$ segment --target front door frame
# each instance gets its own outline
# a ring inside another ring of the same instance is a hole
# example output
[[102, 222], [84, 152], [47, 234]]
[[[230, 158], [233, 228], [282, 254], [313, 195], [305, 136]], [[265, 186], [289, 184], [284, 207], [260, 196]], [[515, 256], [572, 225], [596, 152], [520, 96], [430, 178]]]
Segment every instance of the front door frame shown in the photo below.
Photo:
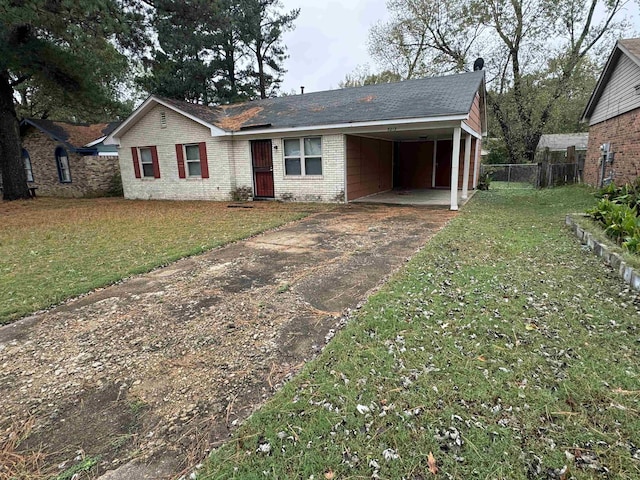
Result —
[[[272, 139], [261, 139], [259, 140], [251, 140], [251, 154], [252, 172], [254, 187], [254, 198], [275, 198], [275, 193], [273, 171], [273, 164]], [[266, 162], [259, 162], [256, 166], [256, 154], [259, 144], [263, 144], [263, 151], [258, 153], [264, 153], [268, 152], [268, 157]]]

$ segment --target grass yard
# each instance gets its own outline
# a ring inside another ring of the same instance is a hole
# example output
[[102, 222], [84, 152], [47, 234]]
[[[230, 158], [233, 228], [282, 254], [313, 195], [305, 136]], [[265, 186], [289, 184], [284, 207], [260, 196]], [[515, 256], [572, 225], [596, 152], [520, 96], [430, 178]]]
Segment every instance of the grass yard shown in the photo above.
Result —
[[32, 201], [16, 202], [0, 202], [0, 215], [2, 222], [0, 233], [0, 323], [7, 323], [21, 316], [57, 303], [65, 299], [114, 282], [129, 275], [143, 272], [186, 256], [196, 254], [228, 242], [240, 239], [303, 217], [327, 206], [259, 202], [248, 204], [249, 208], [228, 208], [226, 203], [205, 202], [134, 201], [119, 199], [64, 199], [40, 198]]
[[205, 479], [423, 479], [432, 478], [473, 479], [640, 479], [640, 320], [638, 299], [592, 254], [584, 251], [563, 224], [565, 213], [582, 211], [595, 202], [588, 189], [577, 186], [542, 190], [492, 190], [480, 193], [382, 290], [375, 294], [316, 360], [312, 362], [242, 426], [233, 439], [213, 453], [198, 477]]

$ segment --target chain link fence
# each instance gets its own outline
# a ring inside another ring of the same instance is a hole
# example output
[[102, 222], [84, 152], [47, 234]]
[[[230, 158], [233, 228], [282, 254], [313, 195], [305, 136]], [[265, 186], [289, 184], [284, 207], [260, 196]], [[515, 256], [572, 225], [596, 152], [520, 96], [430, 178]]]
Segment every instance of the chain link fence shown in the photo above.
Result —
[[518, 164], [482, 164], [480, 170], [481, 176], [488, 175], [494, 188], [542, 188], [576, 183], [580, 182], [581, 173], [582, 169], [580, 163], [551, 163], [544, 162], [540, 163]]

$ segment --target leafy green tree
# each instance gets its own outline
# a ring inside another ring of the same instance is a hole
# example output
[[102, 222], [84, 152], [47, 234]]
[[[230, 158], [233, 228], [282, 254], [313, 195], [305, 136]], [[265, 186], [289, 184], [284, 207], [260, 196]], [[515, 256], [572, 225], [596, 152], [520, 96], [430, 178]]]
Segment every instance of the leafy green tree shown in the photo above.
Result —
[[102, 76], [109, 67], [121, 63], [123, 57], [116, 47], [126, 49], [131, 54], [144, 44], [144, 13], [139, 5], [130, 0], [77, 0], [70, 2], [43, 0], [16, 1], [0, 0], [0, 167], [2, 171], [3, 195], [5, 200], [29, 198], [25, 172], [22, 164], [17, 112], [15, 106], [16, 89], [26, 82], [43, 92], [50, 91], [71, 106], [82, 105], [94, 105], [99, 109], [112, 100], [113, 76]]
[[153, 58], [147, 62], [148, 74], [138, 81], [147, 92], [204, 104], [224, 104], [273, 95], [277, 92], [284, 71], [283, 64], [286, 49], [281, 40], [282, 34], [293, 27], [293, 23], [299, 12], [295, 10], [286, 14], [280, 14], [281, 4], [276, 0], [156, 0], [153, 23], [157, 33], [158, 45], [153, 52]]
[[138, 79], [145, 90], [164, 96], [205, 104], [217, 103], [218, 98], [214, 82], [216, 68], [212, 59], [212, 50], [214, 46], [214, 32], [221, 28], [220, 3], [203, 0], [156, 0], [152, 19], [152, 23], [157, 36], [157, 45], [153, 51], [151, 60], [147, 60], [148, 74]]
[[390, 22], [373, 27], [370, 36], [370, 53], [383, 66], [407, 78], [421, 75], [468, 70], [475, 57], [482, 56], [485, 60], [489, 88], [487, 98], [491, 113], [512, 162], [532, 161], [541, 135], [551, 126], [567, 131], [578, 123], [583, 101], [590, 94], [593, 84], [586, 74], [593, 66], [593, 58], [606, 58], [614, 40], [629, 28], [620, 14], [624, 0], [452, 0], [444, 3], [433, 0], [391, 0], [388, 4], [392, 14]]
[[282, 3], [278, 0], [240, 0], [243, 18], [240, 25], [241, 29], [241, 39], [252, 54], [255, 60], [255, 66], [254, 75], [257, 80], [260, 99], [275, 95], [282, 81], [282, 76], [285, 72], [283, 64], [287, 57], [286, 48], [282, 41], [282, 34], [294, 28], [294, 22], [298, 17], [301, 10], [295, 9], [285, 13], [281, 13]]
[[74, 122], [106, 122], [126, 118], [134, 108], [132, 99], [118, 100], [128, 96], [129, 89], [133, 86], [133, 77], [128, 63], [124, 57], [118, 56], [112, 64], [102, 63], [94, 67], [99, 70], [98, 77], [102, 79], [105, 95], [98, 106], [95, 101], [89, 101], [82, 95], [78, 96], [58, 89], [45, 88], [36, 78], [27, 79], [14, 88], [14, 101], [18, 118], [35, 118], [63, 120]]

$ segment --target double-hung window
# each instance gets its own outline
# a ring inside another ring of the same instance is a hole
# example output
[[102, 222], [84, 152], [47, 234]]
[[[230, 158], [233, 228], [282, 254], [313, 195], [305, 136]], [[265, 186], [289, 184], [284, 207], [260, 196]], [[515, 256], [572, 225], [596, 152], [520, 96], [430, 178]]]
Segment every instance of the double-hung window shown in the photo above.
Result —
[[306, 137], [294, 139], [284, 139], [284, 146], [285, 175], [290, 176], [322, 176], [322, 137]]
[[195, 144], [191, 145], [184, 145], [185, 153], [185, 158], [187, 177], [201, 177], [202, 175], [201, 163], [200, 154], [200, 148], [199, 144]]
[[153, 159], [151, 148], [143, 147], [139, 148], [140, 158], [140, 165], [141, 163], [143, 177], [149, 177], [154, 178], [154, 174]]
[[62, 183], [71, 183], [71, 176], [67, 151], [61, 147], [57, 147], [55, 151], [55, 155], [57, 168], [59, 177], [59, 181]]

